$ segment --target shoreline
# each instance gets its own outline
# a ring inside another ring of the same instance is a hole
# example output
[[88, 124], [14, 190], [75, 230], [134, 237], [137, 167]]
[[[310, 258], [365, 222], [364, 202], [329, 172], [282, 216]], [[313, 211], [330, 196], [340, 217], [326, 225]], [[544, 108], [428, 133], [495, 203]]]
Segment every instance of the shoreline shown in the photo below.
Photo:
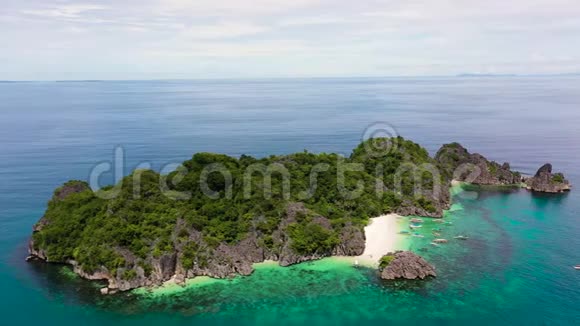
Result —
[[382, 256], [390, 252], [403, 249], [402, 242], [408, 237], [399, 233], [403, 228], [402, 223], [407, 220], [402, 216], [397, 214], [388, 214], [370, 219], [370, 223], [364, 228], [365, 238], [365, 249], [362, 255], [358, 256], [350, 257], [354, 262], [355, 265], [359, 264], [372, 267], [377, 267]]
[[[399, 250], [406, 250], [410, 236], [399, 233], [404, 229], [404, 223], [408, 221], [406, 217], [396, 214], [386, 214], [371, 219], [369, 224], [364, 228], [365, 238], [365, 249], [362, 255], [356, 256], [329, 256], [318, 260], [306, 261], [295, 265], [300, 265], [319, 262], [323, 260], [336, 262], [336, 263], [373, 268], [377, 268], [381, 257], [387, 253]], [[156, 295], [170, 295], [184, 291], [192, 287], [208, 285], [218, 282], [227, 282], [242, 276], [238, 276], [228, 279], [219, 279], [206, 276], [198, 276], [185, 280], [185, 282], [180, 284], [173, 278], [156, 287], [148, 288], [139, 288], [132, 290], [134, 294], [158, 296]], [[269, 268], [287, 268], [291, 266], [282, 267], [277, 261], [267, 260], [262, 262], [253, 264], [254, 269]]]
[[[279, 264], [286, 266], [336, 255], [352, 256], [353, 264], [375, 266], [383, 255], [405, 248], [400, 245], [403, 237], [410, 244], [415, 243], [408, 236], [423, 238], [418, 225], [408, 225], [410, 230], [406, 229], [408, 222], [423, 222], [418, 219], [403, 219], [394, 213], [368, 219], [379, 212], [376, 208], [384, 206], [383, 198], [373, 196], [365, 197], [364, 205], [340, 205], [341, 194], [333, 191], [322, 193], [313, 207], [286, 197], [278, 198], [261, 212], [252, 211], [242, 203], [234, 202], [229, 203], [212, 201], [212, 197], [199, 197], [200, 202], [187, 202], [183, 208], [197, 212], [200, 204], [216, 205], [212, 214], [202, 212], [191, 221], [175, 215], [174, 207], [166, 203], [161, 196], [148, 197], [150, 193], [163, 194], [163, 189], [153, 189], [149, 192], [133, 193], [134, 202], [122, 197], [119, 208], [129, 211], [142, 210], [144, 220], [138, 223], [132, 220], [117, 221], [108, 217], [114, 212], [87, 181], [69, 180], [55, 190], [45, 213], [33, 227], [27, 260], [72, 264], [76, 273], [89, 280], [108, 280], [108, 287], [100, 289], [103, 294], [121, 292], [142, 287], [161, 286], [167, 279], [184, 285], [188, 274], [192, 279], [197, 275], [210, 275], [217, 278], [231, 278], [238, 274], [247, 275], [252, 274], [254, 262], [260, 262], [267, 258], [280, 260]], [[398, 154], [389, 165], [407, 169], [406, 164], [418, 164], [427, 160], [446, 173], [441, 180], [447, 187], [451, 183], [451, 194], [415, 188], [413, 194], [395, 189], [384, 189], [386, 194], [400, 198], [383, 211], [397, 212], [409, 217], [441, 218], [448, 214], [454, 192], [460, 191], [464, 184], [450, 178], [463, 163], [477, 164], [481, 172], [472, 182], [479, 187], [489, 184], [517, 183], [521, 186], [521, 173], [511, 170], [508, 163], [501, 165], [478, 154], [471, 154], [458, 143], [444, 144], [432, 158], [422, 146], [398, 136]], [[552, 166], [548, 163], [541, 167], [533, 178], [532, 190], [542, 192], [559, 192], [570, 189], [569, 181], [560, 173], [552, 174]], [[239, 182], [246, 182], [246, 164], [239, 158], [210, 153], [196, 153], [184, 165], [203, 166], [214, 160], [240, 163], [231, 165]], [[278, 218], [267, 220], [265, 232], [246, 228], [247, 219], [260, 218], [271, 213]], [[355, 147], [349, 161], [356, 162], [369, 159], [363, 151], [375, 141], [367, 139]], [[365, 181], [377, 181], [370, 168], [383, 168], [381, 160], [370, 160], [361, 175]], [[283, 156], [271, 156], [263, 162], [278, 165], [287, 160], [294, 162], [294, 153]], [[308, 166], [318, 163], [329, 163], [327, 154], [312, 154]], [[289, 167], [307, 184], [303, 164], [293, 164]], [[148, 180], [160, 178], [159, 172], [146, 170]], [[232, 214], [220, 214], [218, 210], [231, 204]], [[77, 231], [83, 235], [71, 240], [62, 236]], [[479, 193], [465, 189], [465, 195], [476, 199]], [[167, 225], [157, 224], [158, 217], [167, 215]], [[254, 192], [249, 198], [257, 202], [261, 200], [259, 192]], [[118, 193], [128, 196], [131, 190], [118, 182], [124, 192]], [[331, 213], [344, 219], [335, 221], [325, 216]], [[338, 179], [329, 181], [329, 187], [340, 186]], [[117, 229], [118, 232], [99, 232], [100, 228]], [[98, 234], [96, 241], [86, 243], [93, 234]], [[197, 172], [189, 171], [187, 175], [195, 180]], [[392, 140], [379, 138], [381, 145]], [[68, 215], [79, 217], [67, 220]], [[156, 210], [144, 210], [150, 206]], [[83, 251], [87, 245], [91, 251]], [[309, 219], [297, 218], [308, 215]]]
[[[387, 253], [399, 250], [410, 250], [412, 238], [411, 236], [400, 233], [406, 226], [414, 216], [402, 216], [394, 213], [390, 213], [369, 219], [369, 224], [364, 228], [365, 240], [365, 249], [362, 255], [356, 256], [330, 256], [315, 260], [302, 262], [297, 265], [320, 262], [321, 260], [332, 261], [338, 263], [371, 268], [377, 268], [381, 257]], [[162, 296], [175, 294], [186, 290], [192, 287], [208, 285], [220, 282], [228, 282], [242, 276], [238, 275], [232, 278], [223, 279], [213, 278], [206, 276], [198, 276], [186, 279], [184, 283], [179, 283], [173, 278], [156, 287], [144, 288], [137, 288], [131, 291], [136, 294], [145, 295]], [[254, 270], [264, 268], [287, 268], [291, 266], [284, 267], [279, 265], [278, 261], [266, 260], [262, 262], [253, 264]], [[452, 180], [450, 190], [452, 196], [464, 191], [462, 187], [464, 182]], [[463, 209], [462, 205], [455, 203], [451, 203], [449, 209], [444, 210], [443, 219], [450, 213]]]

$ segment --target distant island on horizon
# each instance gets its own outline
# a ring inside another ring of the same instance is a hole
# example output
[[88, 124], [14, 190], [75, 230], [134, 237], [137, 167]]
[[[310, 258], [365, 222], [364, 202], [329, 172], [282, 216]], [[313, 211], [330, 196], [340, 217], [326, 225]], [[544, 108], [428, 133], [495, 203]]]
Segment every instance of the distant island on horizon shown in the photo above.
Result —
[[[511, 74], [500, 74], [482, 73], [462, 73], [464, 74], [459, 74], [455, 76], [458, 77], [520, 77], [525, 76], [527, 75]], [[538, 76], [536, 75], [531, 75], [534, 76]]]
[[551, 73], [537, 74], [531, 73], [527, 74], [493, 73], [461, 73], [453, 75], [437, 75], [389, 76], [324, 76], [268, 77], [245, 77], [227, 78], [223, 77], [209, 78], [170, 78], [118, 79], [79, 79], [41, 80], [0, 80], [0, 84], [5, 83], [30, 83], [41, 82], [68, 83], [72, 82], [81, 83], [122, 82], [135, 82], [158, 81], [202, 81], [206, 80], [210, 81], [227, 80], [306, 80], [329, 79], [334, 79], [338, 80], [343, 79], [391, 79], [402, 78], [400, 79], [425, 78], [475, 78], [479, 77], [496, 78], [509, 78], [520, 77], [524, 78], [529, 77], [533, 78], [552, 77], [573, 77], [580, 76], [580, 72], [575, 73]]

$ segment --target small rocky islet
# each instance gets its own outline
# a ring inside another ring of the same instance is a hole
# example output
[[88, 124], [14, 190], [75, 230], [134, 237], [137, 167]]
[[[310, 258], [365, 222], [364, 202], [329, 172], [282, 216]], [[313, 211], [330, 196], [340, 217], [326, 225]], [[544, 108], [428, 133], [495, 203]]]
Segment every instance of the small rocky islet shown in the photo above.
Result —
[[420, 279], [424, 279], [428, 277], [437, 277], [436, 271], [434, 266], [430, 264], [420, 256], [410, 251], [396, 251], [396, 252], [385, 255], [380, 259], [379, 266], [379, 271], [381, 279], [387, 280], [404, 279], [411, 280]]
[[561, 173], [552, 173], [552, 165], [548, 163], [540, 168], [534, 176], [523, 179], [527, 189], [538, 192], [551, 193], [560, 193], [570, 191], [572, 186], [569, 181], [565, 179], [564, 175]]
[[572, 186], [562, 173], [552, 173], [552, 166], [549, 162], [539, 168], [534, 176], [523, 176], [520, 172], [511, 170], [510, 164], [506, 162], [501, 164], [494, 161], [490, 161], [480, 154], [476, 153], [471, 154], [462, 146], [458, 143], [453, 143], [444, 146], [438, 151], [435, 157], [441, 169], [444, 174], [445, 178], [476, 185], [489, 186], [511, 186], [524, 187], [529, 190], [536, 192], [553, 193], [559, 193], [570, 191]]
[[[490, 161], [480, 154], [471, 154], [458, 143], [445, 144], [432, 158], [421, 146], [401, 137], [370, 139], [360, 144], [348, 158], [333, 154], [299, 153], [258, 159], [244, 155], [239, 158], [209, 153], [198, 153], [182, 165], [188, 169], [178, 184], [171, 184], [169, 192], [189, 192], [189, 198], [172, 198], [159, 189], [161, 177], [155, 170], [136, 171], [116, 185], [94, 192], [85, 181], [70, 181], [56, 189], [44, 215], [34, 226], [29, 246], [29, 260], [70, 264], [78, 275], [89, 280], [107, 280], [108, 286], [101, 293], [113, 293], [137, 288], [159, 286], [170, 279], [182, 284], [186, 279], [201, 276], [220, 278], [252, 274], [254, 263], [273, 260], [284, 266], [331, 256], [359, 256], [365, 249], [364, 227], [370, 218], [388, 213], [439, 218], [450, 205], [450, 187], [453, 180], [479, 185], [524, 187], [532, 191], [556, 193], [570, 190], [571, 186], [561, 173], [553, 173], [551, 164], [543, 165], [534, 176], [526, 177], [511, 169], [509, 164]], [[435, 269], [419, 256], [409, 252], [397, 252], [384, 257], [380, 272], [383, 279], [407, 278], [412, 279], [436, 276]], [[265, 189], [263, 178], [252, 176], [248, 179], [253, 190], [247, 197], [243, 185], [246, 168], [257, 165], [266, 173], [269, 165], [288, 172], [293, 192], [287, 197], [279, 190], [285, 186], [284, 179], [271, 176], [272, 189]], [[355, 198], [343, 199], [337, 191], [337, 173], [341, 168], [338, 162], [362, 164], [363, 170], [346, 175], [346, 188], [355, 188], [360, 180], [364, 181], [364, 191]], [[231, 187], [227, 188], [226, 177], [213, 176], [208, 179], [209, 186], [217, 197], [208, 198], [198, 184], [205, 167], [213, 164], [228, 167]], [[410, 164], [416, 167], [434, 167], [432, 180], [422, 180], [418, 190], [414, 174], [397, 173]], [[318, 164], [324, 164], [329, 168], [319, 173], [316, 190], [309, 196], [300, 195], [310, 190], [310, 170]], [[99, 194], [116, 188], [119, 195], [112, 199], [105, 199]], [[440, 189], [434, 188], [435, 173], [441, 182]], [[141, 182], [137, 190], [133, 181], [138, 176]], [[175, 177], [179, 172], [173, 172], [167, 178]]]

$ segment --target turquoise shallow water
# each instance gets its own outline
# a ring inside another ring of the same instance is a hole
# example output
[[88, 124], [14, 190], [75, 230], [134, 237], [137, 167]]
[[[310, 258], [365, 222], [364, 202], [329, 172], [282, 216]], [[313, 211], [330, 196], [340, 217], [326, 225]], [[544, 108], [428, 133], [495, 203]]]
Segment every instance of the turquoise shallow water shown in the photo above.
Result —
[[[259, 266], [253, 276], [199, 283], [169, 295], [128, 294], [111, 297], [97, 296], [98, 285], [72, 277], [66, 267], [24, 264], [25, 244], [32, 224], [41, 216], [53, 187], [70, 178], [86, 179], [91, 165], [110, 159], [115, 144], [126, 148], [127, 172], [143, 160], [158, 167], [171, 160], [181, 161], [194, 152], [206, 150], [235, 154], [247, 153], [258, 155], [308, 150], [348, 152], [359, 141], [364, 127], [375, 121], [388, 121], [404, 136], [420, 142], [433, 152], [442, 143], [456, 140], [494, 159], [510, 160], [513, 166], [529, 174], [546, 161], [552, 161], [557, 169], [565, 171], [574, 184], [580, 184], [579, 110], [580, 80], [572, 78], [504, 79], [311, 80], [242, 82], [183, 82], [39, 83], [0, 84], [0, 176], [0, 276], [2, 324], [85, 325], [132, 325], [155, 324], [176, 325], [333, 324], [439, 324], [572, 325], [580, 323], [580, 274], [571, 267], [580, 263], [580, 197], [577, 190], [563, 196], [533, 195], [524, 190], [460, 192], [454, 197], [455, 205], [445, 218], [453, 223], [445, 226], [427, 220], [420, 231], [426, 238], [412, 238], [409, 245], [437, 266], [440, 277], [431, 281], [386, 283], [379, 280], [374, 272], [334, 258], [287, 268]], [[429, 245], [434, 227], [446, 238], [463, 233], [471, 238], [466, 241], [454, 240], [437, 248]]]

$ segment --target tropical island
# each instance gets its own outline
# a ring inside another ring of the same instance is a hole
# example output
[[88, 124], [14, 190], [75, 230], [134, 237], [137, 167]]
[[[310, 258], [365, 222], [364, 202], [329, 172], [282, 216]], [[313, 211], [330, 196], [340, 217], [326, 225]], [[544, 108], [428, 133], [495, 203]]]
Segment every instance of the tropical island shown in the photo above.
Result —
[[[285, 266], [332, 256], [361, 256], [366, 252], [365, 229], [372, 218], [392, 213], [401, 215], [440, 218], [450, 205], [450, 186], [454, 180], [477, 185], [523, 187], [533, 191], [557, 193], [571, 190], [571, 185], [562, 174], [552, 174], [551, 164], [544, 165], [534, 176], [526, 177], [511, 169], [508, 163], [499, 164], [478, 154], [471, 154], [458, 143], [444, 145], [433, 158], [417, 143], [398, 137], [369, 139], [357, 146], [349, 157], [324, 153], [317, 154], [306, 152], [261, 158], [244, 155], [238, 158], [213, 153], [199, 153], [183, 163], [183, 167], [165, 176], [151, 170], [137, 170], [117, 184], [94, 191], [84, 181], [70, 181], [55, 190], [44, 215], [34, 227], [29, 247], [29, 260], [72, 265], [75, 273], [86, 279], [107, 281], [108, 285], [102, 292], [107, 293], [160, 285], [169, 280], [180, 283], [197, 276], [220, 278], [251, 274], [255, 263], [271, 260]], [[388, 265], [395, 261], [409, 261], [428, 269], [416, 275], [422, 278], [436, 273], [419, 258], [400, 252], [382, 258], [375, 255], [385, 278], [392, 278], [396, 266]]]

